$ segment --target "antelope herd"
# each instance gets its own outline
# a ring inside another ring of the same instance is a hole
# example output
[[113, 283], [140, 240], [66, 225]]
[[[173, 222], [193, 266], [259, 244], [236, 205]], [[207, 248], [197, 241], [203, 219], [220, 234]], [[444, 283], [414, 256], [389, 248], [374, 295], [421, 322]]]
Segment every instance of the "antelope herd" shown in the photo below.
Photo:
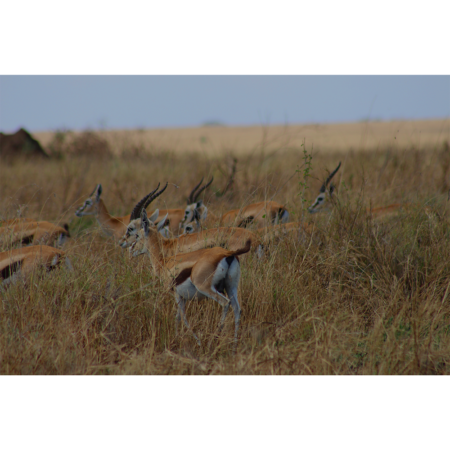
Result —
[[[174, 293], [178, 310], [176, 319], [177, 327], [182, 315], [186, 328], [191, 330], [199, 345], [200, 341], [192, 331], [187, 320], [185, 307], [188, 300], [208, 298], [214, 300], [222, 306], [223, 310], [219, 328], [222, 329], [229, 307], [233, 308], [235, 323], [235, 346], [237, 341], [241, 310], [238, 298], [238, 289], [240, 277], [240, 265], [245, 254], [254, 251], [259, 259], [265, 258], [265, 245], [273, 236], [281, 237], [287, 233], [301, 232], [312, 233], [313, 225], [301, 222], [289, 222], [290, 215], [286, 207], [282, 204], [269, 200], [248, 205], [217, 215], [207, 208], [200, 196], [212, 184], [212, 179], [202, 187], [203, 179], [194, 188], [188, 196], [187, 205], [184, 209], [156, 209], [147, 214], [147, 209], [155, 199], [164, 193], [169, 183], [159, 190], [160, 184], [136, 204], [129, 215], [116, 218], [110, 214], [102, 198], [102, 185], [98, 184], [74, 214], [78, 217], [93, 215], [105, 234], [113, 237], [122, 248], [127, 248], [130, 255], [134, 257], [145, 253], [149, 259], [148, 269], [156, 276], [162, 279]], [[10, 249], [0, 253], [0, 268], [3, 286], [29, 274], [40, 265], [51, 271], [64, 261], [69, 269], [73, 270], [65, 252], [59, 248], [70, 236], [67, 224], [62, 227], [48, 222], [24, 218], [0, 221], [0, 242], [3, 246], [8, 245]], [[332, 210], [335, 203], [335, 187], [332, 180], [340, 168], [341, 162], [324, 182], [315, 201], [308, 209], [311, 214]], [[373, 209], [366, 211], [376, 217], [397, 211], [405, 205], [395, 204]]]

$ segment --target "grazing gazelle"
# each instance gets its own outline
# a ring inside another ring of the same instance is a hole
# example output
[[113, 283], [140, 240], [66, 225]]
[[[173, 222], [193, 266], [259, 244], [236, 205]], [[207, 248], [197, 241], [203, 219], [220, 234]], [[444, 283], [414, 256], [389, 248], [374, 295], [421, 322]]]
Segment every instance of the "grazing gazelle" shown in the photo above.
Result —
[[[225, 227], [206, 230], [195, 234], [183, 235], [177, 238], [169, 239], [162, 236], [159, 238], [161, 248], [165, 256], [171, 256], [181, 252], [189, 252], [209, 247], [218, 246], [223, 246], [231, 250], [239, 250], [250, 239], [252, 242], [252, 250], [258, 251], [258, 256], [261, 252], [261, 241], [255, 234], [248, 230], [240, 228], [229, 227]], [[135, 219], [128, 224], [127, 233], [120, 239], [119, 244], [124, 248], [129, 247], [136, 240], [136, 236], [138, 231], [137, 225], [141, 226], [141, 219]], [[132, 217], [142, 213], [145, 208], [166, 189], [167, 185], [158, 192], [153, 191], [139, 202], [133, 210]], [[155, 224], [155, 219], [158, 215], [160, 211], [156, 210], [148, 219], [150, 222], [151, 226], [156, 226], [157, 231], [160, 231], [161, 227], [164, 223], [163, 219], [159, 224]]]
[[[320, 189], [320, 192], [315, 201], [308, 209], [309, 213], [327, 212], [331, 210], [334, 204], [334, 199], [333, 194], [335, 190], [334, 184], [330, 182], [342, 164], [340, 162], [337, 167], [328, 177]], [[366, 212], [376, 219], [381, 218], [384, 216], [397, 212], [402, 209], [408, 209], [413, 205], [409, 204], [396, 203], [385, 206], [372, 208], [367, 208]], [[424, 210], [430, 210], [427, 206]]]
[[32, 219], [25, 219], [19, 218], [0, 222], [0, 243], [5, 244], [5, 243], [14, 245], [20, 243], [24, 245], [32, 243], [35, 244], [53, 244], [61, 246], [70, 235], [69, 232], [68, 225], [65, 224], [61, 227], [45, 221], [36, 221]]
[[260, 227], [270, 224], [286, 223], [289, 218], [289, 213], [284, 206], [279, 203], [272, 201], [265, 201], [251, 204], [241, 208], [229, 211], [221, 216], [217, 216], [210, 211], [208, 213], [208, 208], [204, 205], [202, 200], [198, 200], [200, 193], [210, 185], [213, 180], [213, 177], [208, 184], [204, 186], [195, 194], [195, 190], [199, 187], [203, 180], [196, 186], [189, 197], [183, 220], [181, 224], [183, 233], [190, 232], [194, 230], [186, 231], [186, 225], [195, 223], [195, 231], [198, 231], [203, 224], [207, 221], [208, 225], [230, 226], [245, 227], [250, 224], [255, 223]]
[[[208, 298], [216, 301], [222, 306], [223, 311], [219, 327], [220, 331], [224, 324], [230, 305], [233, 309], [235, 321], [235, 346], [237, 342], [237, 336], [241, 312], [237, 293], [240, 276], [240, 267], [238, 255], [247, 253], [251, 247], [251, 240], [247, 241], [245, 246], [235, 251], [231, 251], [218, 247], [166, 257], [161, 246], [161, 238], [155, 226], [151, 225], [144, 208], [141, 217], [141, 228], [136, 236], [136, 240], [131, 247], [132, 256], [137, 256], [144, 253], [148, 254], [153, 269], [157, 276], [161, 277], [174, 289], [178, 310], [176, 320], [178, 324], [182, 315], [187, 328], [192, 331], [186, 317], [185, 308], [186, 302], [190, 300]], [[197, 336], [193, 333], [197, 343], [201, 345], [200, 341]], [[228, 298], [223, 294], [227, 294]]]
[[49, 271], [65, 260], [68, 268], [71, 268], [70, 262], [66, 257], [64, 251], [44, 245], [35, 245], [11, 250], [0, 253], [0, 276], [4, 285], [12, 282], [19, 273], [24, 276], [27, 275], [40, 265], [44, 265]]

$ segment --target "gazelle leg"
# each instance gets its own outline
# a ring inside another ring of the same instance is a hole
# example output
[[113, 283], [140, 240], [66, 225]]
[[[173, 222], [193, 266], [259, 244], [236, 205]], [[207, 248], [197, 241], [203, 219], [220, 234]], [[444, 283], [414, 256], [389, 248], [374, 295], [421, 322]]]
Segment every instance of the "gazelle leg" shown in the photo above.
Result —
[[238, 288], [240, 277], [240, 265], [236, 260], [231, 266], [226, 278], [225, 283], [225, 289], [228, 295], [233, 310], [235, 322], [235, 337], [234, 352], [236, 352], [238, 331], [240, 322], [241, 311], [238, 299]]
[[199, 339], [193, 331], [190, 326], [187, 320], [185, 310], [186, 300], [180, 296], [181, 295], [176, 294], [176, 300], [178, 307], [177, 320], [179, 323], [179, 318], [180, 314], [182, 315], [186, 326], [192, 333], [198, 344], [201, 348], [201, 343]]
[[261, 245], [258, 245], [257, 250], [257, 256], [259, 260], [264, 256], [264, 248], [263, 244], [259, 244]]
[[197, 288], [201, 294], [216, 301], [222, 306], [223, 310], [221, 319], [219, 325], [219, 333], [222, 329], [230, 306], [230, 300], [214, 288], [209, 288], [204, 285], [202, 290]]
[[239, 326], [240, 321], [241, 311], [237, 295], [237, 285], [228, 288], [227, 292], [229, 296], [231, 305], [233, 309], [234, 316], [235, 322], [235, 346], [237, 343], [237, 338]]
[[219, 333], [222, 331], [227, 314], [231, 303], [230, 302], [225, 306], [223, 308], [222, 315], [219, 326]]

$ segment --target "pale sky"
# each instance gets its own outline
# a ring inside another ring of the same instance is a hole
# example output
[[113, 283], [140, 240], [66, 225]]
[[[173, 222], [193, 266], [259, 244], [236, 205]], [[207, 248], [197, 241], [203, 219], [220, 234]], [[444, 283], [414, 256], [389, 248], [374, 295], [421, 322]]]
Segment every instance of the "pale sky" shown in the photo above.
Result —
[[210, 76], [38, 76], [4, 76], [0, 77], [0, 131], [11, 132], [22, 126], [32, 132], [62, 129], [90, 129], [187, 127], [198, 126], [206, 122], [217, 121], [225, 125], [243, 125], [348, 122], [366, 120], [417, 119], [450, 118], [450, 76]]

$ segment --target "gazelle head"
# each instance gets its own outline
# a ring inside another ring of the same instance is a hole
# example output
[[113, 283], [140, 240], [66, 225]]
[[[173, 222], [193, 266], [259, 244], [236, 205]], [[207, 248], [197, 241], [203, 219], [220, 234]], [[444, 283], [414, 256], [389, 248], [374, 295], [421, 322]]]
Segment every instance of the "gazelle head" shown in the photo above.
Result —
[[150, 234], [154, 233], [158, 235], [163, 227], [167, 216], [156, 226], [151, 220], [151, 219], [156, 213], [160, 214], [158, 208], [153, 215], [149, 218], [145, 209], [143, 209], [141, 215], [141, 227], [138, 232], [134, 236], [134, 241], [130, 246], [130, 253], [135, 257], [148, 252], [149, 238], [148, 240]]
[[320, 193], [312, 205], [308, 209], [309, 213], [314, 213], [326, 211], [329, 211], [331, 207], [333, 198], [332, 197], [335, 190], [334, 184], [330, 182], [341, 166], [341, 161], [336, 169], [330, 174], [320, 189]]
[[194, 220], [194, 221], [187, 223], [183, 224], [181, 230], [180, 236], [188, 234], [192, 234], [201, 231], [201, 224], [198, 220]]
[[[138, 202], [134, 208], [130, 216], [130, 221], [127, 227], [126, 232], [123, 237], [119, 241], [119, 245], [124, 248], [128, 247], [135, 241], [137, 233], [138, 233], [141, 227], [141, 212], [146, 209], [151, 202], [164, 192], [168, 185], [168, 184], [158, 192], [155, 192], [159, 189], [160, 183], [159, 183], [156, 189], [151, 192]], [[158, 222], [158, 230], [166, 237], [168, 237], [168, 231], [165, 227], [165, 223], [167, 218], [167, 214], [164, 219]], [[159, 214], [158, 208], [148, 219], [154, 226]], [[166, 231], [167, 235], [163, 232]]]
[[98, 202], [99, 202], [102, 191], [102, 186], [98, 183], [91, 195], [87, 198], [82, 206], [78, 208], [75, 214], [78, 218], [83, 216], [96, 214]]
[[205, 220], [207, 216], [207, 207], [204, 205], [202, 200], [198, 200], [199, 196], [204, 190], [210, 186], [214, 178], [212, 177], [210, 181], [207, 184], [197, 191], [197, 190], [203, 182], [203, 178], [194, 188], [188, 198], [184, 217], [180, 223], [180, 227], [184, 229], [184, 225], [194, 221], [198, 221]]

